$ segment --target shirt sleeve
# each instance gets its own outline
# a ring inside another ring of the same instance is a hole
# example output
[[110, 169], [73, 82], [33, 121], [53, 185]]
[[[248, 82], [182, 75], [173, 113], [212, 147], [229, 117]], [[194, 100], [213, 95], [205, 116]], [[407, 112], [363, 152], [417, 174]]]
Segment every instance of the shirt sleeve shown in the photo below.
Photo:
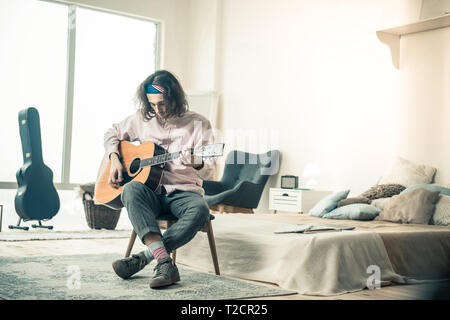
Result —
[[[199, 147], [203, 145], [216, 143], [215, 142], [214, 136], [211, 124], [210, 124], [209, 120], [205, 119], [202, 123], [201, 134], [198, 134], [194, 129], [194, 134], [196, 138], [195, 147]], [[204, 157], [203, 160], [203, 167], [199, 169], [194, 169], [197, 175], [203, 180], [207, 180], [213, 177], [216, 169], [216, 157]]]
[[119, 123], [112, 124], [112, 127], [107, 130], [104, 136], [104, 146], [106, 155], [110, 156], [111, 153], [115, 152], [119, 154], [118, 148], [120, 141], [126, 140], [129, 141], [134, 141], [139, 140], [135, 132], [135, 122], [137, 119], [138, 114], [134, 114], [129, 116], [125, 119]]

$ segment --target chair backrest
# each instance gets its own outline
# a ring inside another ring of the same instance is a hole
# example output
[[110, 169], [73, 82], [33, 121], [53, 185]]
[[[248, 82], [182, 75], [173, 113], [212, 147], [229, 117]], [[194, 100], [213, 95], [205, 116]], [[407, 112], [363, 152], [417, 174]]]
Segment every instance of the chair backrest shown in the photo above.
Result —
[[226, 158], [224, 172], [221, 181], [225, 186], [230, 187], [234, 186], [240, 181], [248, 181], [253, 183], [265, 185], [270, 175], [277, 174], [279, 167], [279, 150], [273, 150], [269, 151], [266, 153], [256, 154], [235, 150], [229, 153]]

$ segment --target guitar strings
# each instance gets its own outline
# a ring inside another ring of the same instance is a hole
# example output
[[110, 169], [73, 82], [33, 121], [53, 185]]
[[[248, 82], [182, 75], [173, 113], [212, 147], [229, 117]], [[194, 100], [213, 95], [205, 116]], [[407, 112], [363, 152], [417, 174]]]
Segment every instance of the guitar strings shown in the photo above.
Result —
[[141, 168], [147, 166], [151, 166], [161, 164], [167, 161], [172, 160], [178, 158], [181, 153], [182, 152], [175, 152], [171, 153], [167, 153], [159, 155], [149, 158], [145, 159], [141, 161], [140, 166]]
[[[181, 153], [181, 151], [177, 151], [179, 152], [167, 153], [166, 153], [149, 158], [141, 160], [140, 164], [140, 168], [146, 167], [147, 166], [151, 166], [161, 164], [168, 161], [175, 159], [179, 157]], [[195, 148], [190, 148], [192, 154], [196, 153], [195, 152]], [[222, 150], [223, 148], [223, 143], [222, 145]]]

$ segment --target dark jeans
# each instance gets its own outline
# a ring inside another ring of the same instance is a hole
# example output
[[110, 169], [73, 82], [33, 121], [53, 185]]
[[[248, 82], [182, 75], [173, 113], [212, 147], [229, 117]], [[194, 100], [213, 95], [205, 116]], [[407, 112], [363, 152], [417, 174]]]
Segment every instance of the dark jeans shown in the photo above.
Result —
[[[201, 230], [208, 220], [210, 215], [208, 206], [204, 198], [199, 194], [193, 192], [176, 190], [169, 195], [165, 194], [158, 195], [151, 189], [147, 186], [139, 182], [131, 181], [124, 186], [121, 195], [122, 202], [127, 209], [129, 218], [136, 233], [140, 240], [144, 243], [144, 236], [151, 232], [160, 234], [165, 247], [168, 253], [184, 245], [194, 238], [197, 232]], [[169, 228], [162, 234], [159, 228], [156, 220], [166, 217], [171, 214], [179, 220]]]

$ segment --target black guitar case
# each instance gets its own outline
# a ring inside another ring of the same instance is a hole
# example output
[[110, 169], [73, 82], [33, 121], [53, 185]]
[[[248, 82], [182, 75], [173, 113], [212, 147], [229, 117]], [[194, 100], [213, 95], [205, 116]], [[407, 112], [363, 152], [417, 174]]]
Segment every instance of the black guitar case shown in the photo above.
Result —
[[29, 108], [19, 112], [19, 124], [23, 155], [24, 164], [16, 173], [18, 188], [15, 198], [15, 209], [20, 218], [25, 221], [34, 220], [47, 220], [56, 215], [60, 207], [60, 200], [53, 183], [53, 171], [43, 163], [39, 113], [36, 108]]

